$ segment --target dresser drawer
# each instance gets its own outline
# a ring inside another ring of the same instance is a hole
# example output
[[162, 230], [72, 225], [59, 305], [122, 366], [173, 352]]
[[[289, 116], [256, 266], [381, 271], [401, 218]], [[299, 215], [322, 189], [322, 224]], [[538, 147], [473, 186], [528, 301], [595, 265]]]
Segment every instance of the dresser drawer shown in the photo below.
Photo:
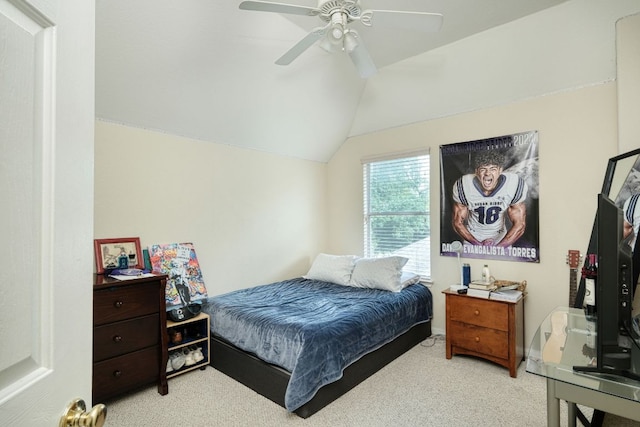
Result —
[[451, 320], [494, 329], [502, 331], [508, 331], [509, 325], [508, 308], [508, 304], [499, 303], [499, 302], [470, 297], [455, 297], [449, 298]]
[[456, 322], [450, 322], [451, 331], [447, 331], [447, 334], [451, 334], [451, 345], [455, 347], [461, 347], [479, 353], [506, 359], [509, 357], [508, 339], [508, 333], [504, 331]]
[[94, 362], [100, 361], [136, 350], [152, 346], [159, 344], [160, 338], [160, 322], [158, 313], [147, 316], [108, 324], [94, 328], [93, 345], [94, 352], [93, 357]]
[[127, 354], [100, 362], [93, 364], [93, 401], [97, 402], [119, 394], [126, 391], [158, 380], [160, 346], [156, 346]]
[[103, 289], [94, 292], [94, 326], [103, 324], [155, 313], [159, 312], [159, 292], [157, 283], [145, 283], [129, 286], [122, 286]]

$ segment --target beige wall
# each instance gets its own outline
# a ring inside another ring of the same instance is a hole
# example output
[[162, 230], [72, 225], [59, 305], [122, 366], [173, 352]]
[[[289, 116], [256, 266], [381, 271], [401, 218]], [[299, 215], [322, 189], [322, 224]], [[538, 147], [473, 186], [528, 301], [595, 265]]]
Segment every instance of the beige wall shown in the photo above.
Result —
[[[329, 246], [333, 253], [362, 253], [362, 172], [360, 159], [365, 156], [427, 147], [431, 149], [431, 203], [432, 270], [435, 317], [433, 327], [437, 332], [444, 332], [444, 299], [441, 291], [456, 282], [459, 274], [455, 258], [439, 256], [439, 145], [472, 140], [538, 129], [540, 145], [540, 263], [524, 263], [489, 260], [492, 274], [498, 279], [527, 280], [529, 293], [525, 310], [526, 343], [530, 342], [538, 325], [554, 307], [568, 304], [569, 274], [566, 257], [569, 248], [586, 252], [596, 209], [596, 196], [601, 188], [608, 158], [617, 154], [616, 83], [607, 83], [578, 90], [546, 96], [509, 105], [391, 129], [349, 139], [328, 164]], [[472, 277], [478, 277], [483, 261], [471, 259]]]
[[618, 106], [619, 110], [619, 144], [621, 153], [640, 147], [640, 108], [640, 50], [639, 46], [640, 34], [640, 13], [619, 20], [616, 25], [617, 41], [616, 45], [617, 53]]
[[98, 121], [96, 125], [95, 154], [95, 238], [140, 237], [143, 246], [157, 243], [190, 242], [194, 243], [209, 293], [215, 295], [228, 291], [304, 274], [313, 258], [326, 244], [326, 164], [306, 161], [210, 143]]

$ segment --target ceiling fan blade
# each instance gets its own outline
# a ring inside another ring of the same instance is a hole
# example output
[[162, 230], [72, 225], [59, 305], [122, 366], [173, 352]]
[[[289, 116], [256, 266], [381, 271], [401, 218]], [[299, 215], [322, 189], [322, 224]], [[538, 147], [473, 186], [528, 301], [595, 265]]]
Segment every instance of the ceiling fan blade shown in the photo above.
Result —
[[354, 30], [350, 30], [346, 36], [347, 37], [353, 35], [355, 42], [348, 43], [345, 39], [345, 49], [356, 67], [361, 78], [367, 78], [372, 76], [377, 73], [377, 69], [371, 57], [362, 40]]
[[265, 12], [270, 12], [311, 16], [317, 16], [320, 12], [320, 10], [316, 8], [289, 4], [261, 1], [244, 1], [240, 3], [239, 8], [245, 10], [249, 10]]
[[[436, 32], [441, 29], [443, 21], [443, 15], [435, 13], [399, 11], [385, 10], [373, 10], [363, 12], [363, 16], [361, 20], [364, 25], [370, 26], [391, 27], [424, 32]], [[365, 20], [368, 12], [372, 13], [368, 19], [369, 23]]]
[[275, 62], [278, 65], [287, 65], [289, 64], [321, 38], [325, 35], [327, 30], [329, 26], [323, 27], [318, 27], [314, 29], [283, 55]]

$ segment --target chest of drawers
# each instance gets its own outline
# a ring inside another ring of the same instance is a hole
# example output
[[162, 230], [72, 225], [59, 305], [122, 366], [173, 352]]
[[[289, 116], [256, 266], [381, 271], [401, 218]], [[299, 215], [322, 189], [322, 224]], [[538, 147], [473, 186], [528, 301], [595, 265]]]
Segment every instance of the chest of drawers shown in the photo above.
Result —
[[97, 274], [94, 279], [93, 316], [93, 381], [92, 392], [93, 402], [99, 402], [151, 383], [157, 383], [159, 393], [165, 395], [168, 391], [166, 373], [167, 355], [165, 296], [166, 276], [160, 275], [120, 281]]
[[448, 360], [455, 354], [464, 354], [483, 358], [508, 368], [511, 377], [517, 377], [517, 369], [524, 356], [524, 297], [516, 303], [471, 297], [447, 290], [444, 292], [446, 300], [446, 356]]

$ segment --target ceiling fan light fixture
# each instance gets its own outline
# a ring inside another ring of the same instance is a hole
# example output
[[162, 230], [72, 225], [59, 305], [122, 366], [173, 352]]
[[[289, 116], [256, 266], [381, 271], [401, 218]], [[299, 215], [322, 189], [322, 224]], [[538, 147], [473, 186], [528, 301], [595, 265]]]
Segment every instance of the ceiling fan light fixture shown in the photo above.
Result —
[[336, 25], [332, 27], [331, 32], [331, 38], [338, 41], [343, 38], [342, 37], [344, 32], [344, 30], [340, 25]]
[[341, 44], [343, 40], [347, 21], [347, 15], [343, 12], [339, 11], [335, 12], [331, 15], [331, 21], [330, 28], [327, 34], [328, 40], [335, 44]]
[[354, 31], [347, 31], [344, 35], [344, 49], [349, 53], [353, 52], [358, 46], [358, 42], [356, 34], [354, 34]]
[[319, 44], [319, 47], [329, 53], [333, 53], [337, 51], [338, 49], [337, 45], [329, 40], [328, 36], [323, 38], [322, 39]]

